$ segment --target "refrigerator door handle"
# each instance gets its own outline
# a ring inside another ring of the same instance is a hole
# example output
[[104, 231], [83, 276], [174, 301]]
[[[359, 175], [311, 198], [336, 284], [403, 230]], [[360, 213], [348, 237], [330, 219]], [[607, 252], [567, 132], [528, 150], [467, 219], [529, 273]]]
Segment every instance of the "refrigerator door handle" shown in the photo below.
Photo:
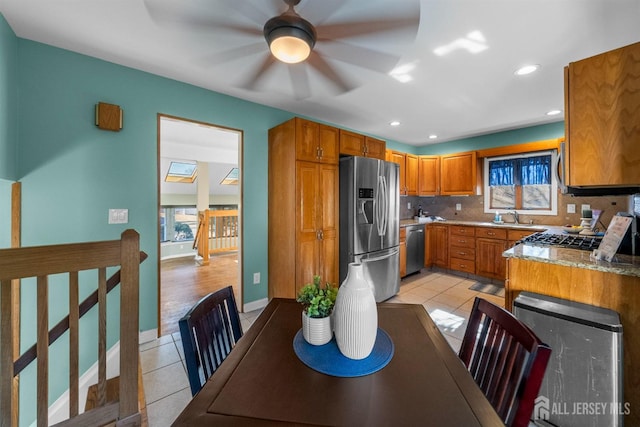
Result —
[[395, 255], [399, 252], [399, 248], [394, 248], [385, 254], [377, 257], [369, 258], [362, 258], [361, 261], [363, 263], [373, 262], [383, 260]]
[[387, 190], [386, 181], [384, 176], [378, 176], [378, 190], [376, 200], [377, 198], [376, 220], [378, 235], [381, 237], [385, 235], [387, 226], [388, 217], [388, 213]]

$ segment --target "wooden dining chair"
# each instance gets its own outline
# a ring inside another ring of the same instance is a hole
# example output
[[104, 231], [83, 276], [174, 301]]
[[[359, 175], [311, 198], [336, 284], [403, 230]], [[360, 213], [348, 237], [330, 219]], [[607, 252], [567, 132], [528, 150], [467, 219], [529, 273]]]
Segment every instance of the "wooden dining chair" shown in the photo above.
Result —
[[507, 426], [514, 427], [528, 426], [551, 352], [550, 347], [540, 341], [533, 331], [508, 311], [483, 299], [476, 297], [460, 350], [459, 356], [483, 392]]
[[192, 307], [179, 321], [179, 325], [192, 395], [196, 394], [202, 387], [204, 383], [216, 370], [229, 354], [243, 333], [232, 287], [230, 286], [207, 295]]

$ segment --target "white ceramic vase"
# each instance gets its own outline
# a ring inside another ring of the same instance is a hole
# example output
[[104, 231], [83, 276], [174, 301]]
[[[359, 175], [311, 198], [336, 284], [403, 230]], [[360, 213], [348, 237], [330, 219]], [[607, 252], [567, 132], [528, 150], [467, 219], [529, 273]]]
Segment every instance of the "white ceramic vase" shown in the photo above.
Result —
[[303, 337], [309, 344], [316, 345], [323, 345], [331, 341], [333, 335], [331, 321], [330, 317], [319, 318], [309, 317], [306, 312], [302, 311], [302, 325]]
[[346, 277], [339, 289], [333, 312], [336, 342], [341, 353], [348, 358], [358, 360], [368, 357], [372, 351], [376, 340], [378, 324], [377, 308], [373, 291], [373, 285], [365, 278], [362, 264], [352, 262], [348, 267], [348, 272]]

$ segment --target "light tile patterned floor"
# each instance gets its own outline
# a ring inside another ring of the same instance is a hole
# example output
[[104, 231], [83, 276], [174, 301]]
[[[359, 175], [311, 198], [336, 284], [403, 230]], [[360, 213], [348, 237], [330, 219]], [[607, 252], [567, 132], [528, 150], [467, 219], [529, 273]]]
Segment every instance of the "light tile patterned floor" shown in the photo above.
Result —
[[[419, 274], [409, 276], [402, 281], [400, 293], [387, 302], [422, 304], [443, 333], [453, 349], [458, 352], [475, 296], [480, 296], [503, 307], [504, 299], [468, 289], [475, 281], [448, 274], [424, 270]], [[160, 427], [169, 426], [188, 403], [191, 397], [184, 361], [182, 345], [179, 332], [140, 345], [141, 359], [149, 422], [150, 427]], [[247, 330], [259, 314], [260, 310], [240, 314], [243, 330]]]

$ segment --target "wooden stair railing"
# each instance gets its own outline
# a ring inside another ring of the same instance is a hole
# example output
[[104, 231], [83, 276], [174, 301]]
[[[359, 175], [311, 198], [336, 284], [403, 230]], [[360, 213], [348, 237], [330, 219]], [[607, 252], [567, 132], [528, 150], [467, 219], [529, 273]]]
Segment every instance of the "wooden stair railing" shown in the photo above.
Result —
[[[139, 234], [133, 230], [125, 230], [120, 240], [8, 249], [0, 249], [0, 336], [1, 340], [0, 357], [0, 427], [18, 426], [18, 390], [13, 385], [20, 372], [33, 360], [37, 361], [36, 387], [37, 410], [36, 418], [38, 427], [48, 425], [48, 382], [49, 346], [68, 329], [69, 333], [69, 374], [70, 418], [57, 425], [74, 426], [100, 426], [111, 423], [117, 426], [138, 426], [141, 422], [139, 407], [139, 264], [148, 256], [139, 250]], [[78, 415], [79, 385], [79, 344], [78, 340], [79, 318], [97, 303], [98, 307], [98, 374], [97, 397], [100, 406]], [[14, 317], [21, 315], [12, 309], [12, 280], [35, 277], [37, 285], [37, 343], [16, 359], [14, 355], [14, 335], [21, 333], [12, 327]], [[106, 403], [106, 314], [107, 292], [120, 283], [120, 364], [119, 401]], [[48, 300], [49, 286], [48, 275], [69, 273], [69, 315], [50, 330], [48, 324]], [[83, 302], [78, 304], [79, 271], [98, 270], [98, 289]], [[118, 266], [120, 270], [107, 280], [106, 268]]]
[[205, 210], [199, 212], [198, 217], [199, 218], [197, 232], [194, 241], [193, 249], [197, 248], [197, 253], [201, 260], [201, 265], [209, 265], [209, 259], [212, 254], [238, 250], [239, 231], [238, 220], [238, 210]]

